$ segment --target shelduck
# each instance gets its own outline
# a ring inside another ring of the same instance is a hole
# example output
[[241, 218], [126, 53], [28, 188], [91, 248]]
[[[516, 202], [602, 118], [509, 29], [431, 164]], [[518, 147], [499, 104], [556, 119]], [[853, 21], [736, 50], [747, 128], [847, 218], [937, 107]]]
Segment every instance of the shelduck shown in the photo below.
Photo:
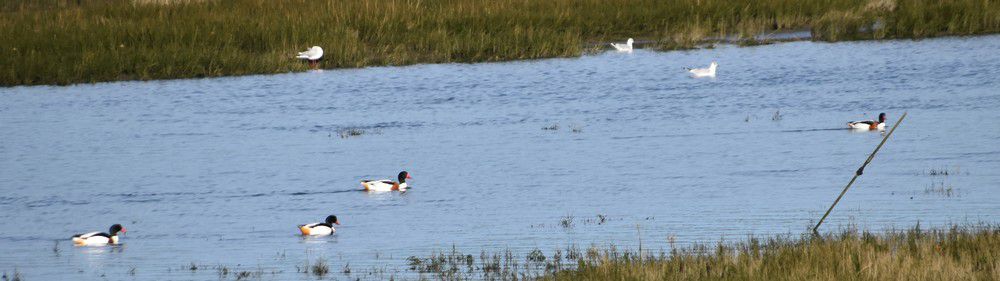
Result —
[[314, 46], [303, 52], [299, 52], [295, 58], [308, 60], [310, 67], [314, 69], [318, 69], [318, 62], [322, 57], [324, 53], [322, 48], [318, 46]]
[[633, 49], [633, 45], [634, 41], [633, 38], [628, 38], [627, 42], [623, 44], [621, 43], [610, 43], [610, 45], [620, 52], [631, 52]]
[[716, 70], [718, 65], [714, 60], [708, 68], [686, 68], [691, 73], [692, 77], [698, 78], [703, 77], [716, 77]]
[[848, 122], [847, 124], [849, 128], [857, 130], [885, 130], [886, 113], [880, 113], [879, 116], [878, 121], [871, 120], [867, 120]]
[[333, 226], [335, 224], [340, 225], [339, 221], [335, 215], [331, 215], [326, 218], [325, 222], [321, 223], [312, 223], [298, 226], [302, 234], [306, 236], [317, 236], [330, 235], [337, 231]]
[[411, 179], [407, 171], [403, 171], [398, 174], [398, 183], [387, 179], [383, 180], [362, 180], [361, 184], [366, 191], [375, 191], [379, 192], [386, 191], [405, 191], [408, 186], [405, 179]]
[[100, 232], [93, 232], [82, 234], [73, 235], [72, 240], [76, 246], [93, 246], [113, 244], [119, 244], [118, 232], [125, 233], [126, 229], [119, 224], [113, 224], [110, 228], [108, 233]]

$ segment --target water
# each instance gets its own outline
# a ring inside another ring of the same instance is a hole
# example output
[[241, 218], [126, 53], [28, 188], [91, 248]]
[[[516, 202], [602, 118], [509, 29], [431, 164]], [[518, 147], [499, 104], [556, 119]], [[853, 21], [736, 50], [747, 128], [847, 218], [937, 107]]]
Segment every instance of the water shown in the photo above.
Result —
[[[381, 267], [387, 275], [406, 276], [405, 259], [455, 247], [478, 256], [479, 250], [549, 251], [571, 245], [617, 245], [634, 248], [641, 236], [645, 248], [666, 249], [668, 235], [681, 244], [743, 239], [746, 235], [799, 234], [816, 221], [882, 136], [843, 130], [845, 122], [887, 112], [892, 123], [905, 111], [909, 116], [827, 221], [828, 230], [852, 224], [871, 229], [984, 222], [997, 223], [1000, 203], [1000, 36], [909, 41], [826, 43], [800, 42], [745, 48], [722, 46], [716, 49], [661, 53], [642, 51], [509, 63], [420, 65], [212, 79], [109, 83], [63, 87], [21, 87], [0, 89], [0, 253], [0, 271], [20, 271], [27, 280], [79, 279], [218, 280], [215, 266], [264, 271], [263, 280], [308, 279], [295, 268], [320, 256], [329, 259], [335, 277], [348, 262], [356, 273]], [[115, 222], [127, 227], [123, 247], [80, 248], [69, 245], [69, 235], [86, 231], [102, 231]], [[411, 172], [413, 189], [407, 193], [370, 194], [358, 191], [360, 178], [393, 178], [401, 169]], [[332, 238], [302, 239], [295, 225], [319, 221], [331, 213], [339, 216], [343, 224]], [[689, 79], [682, 67], [704, 67], [713, 59], [720, 63], [718, 79]], [[340, 138], [339, 129], [364, 128], [366, 135]], [[564, 229], [559, 222], [571, 216], [574, 226]], [[608, 216], [605, 224], [592, 222], [599, 213]], [[948, 170], [949, 176], [930, 175], [931, 171]], [[541, 129], [557, 123], [558, 130]]]

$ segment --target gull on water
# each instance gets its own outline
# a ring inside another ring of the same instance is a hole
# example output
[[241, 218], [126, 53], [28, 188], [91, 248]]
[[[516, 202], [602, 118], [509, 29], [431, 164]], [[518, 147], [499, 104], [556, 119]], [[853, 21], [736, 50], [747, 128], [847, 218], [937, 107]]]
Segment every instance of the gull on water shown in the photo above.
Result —
[[700, 77], [715, 77], [716, 75], [716, 71], [718, 64], [714, 61], [713, 61], [708, 68], [694, 68], [696, 69], [687, 68], [687, 69], [691, 74], [692, 76], [697, 78]]

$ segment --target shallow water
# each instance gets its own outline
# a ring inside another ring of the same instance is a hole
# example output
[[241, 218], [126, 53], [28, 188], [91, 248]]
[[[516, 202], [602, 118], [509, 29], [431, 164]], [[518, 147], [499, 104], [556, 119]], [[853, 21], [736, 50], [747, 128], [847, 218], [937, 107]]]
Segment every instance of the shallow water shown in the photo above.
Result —
[[[1000, 36], [907, 41], [827, 43], [799, 42], [744, 48], [728, 46], [697, 51], [606, 53], [578, 58], [483, 64], [420, 65], [212, 79], [111, 83], [58, 87], [0, 88], [0, 253], [0, 271], [20, 271], [26, 280], [119, 279], [154, 280], [218, 280], [215, 266], [264, 271], [263, 279], [308, 279], [296, 269], [308, 260], [326, 257], [337, 274], [348, 262], [357, 273], [377, 266], [392, 275], [406, 276], [405, 259], [455, 247], [477, 255], [482, 250], [548, 251], [570, 245], [636, 245], [641, 236], [645, 248], [666, 249], [669, 235], [682, 244], [742, 239], [749, 234], [800, 234], [818, 219], [881, 138], [879, 132], [850, 132], [843, 123], [887, 112], [892, 123], [907, 110], [910, 114], [828, 220], [826, 230], [852, 224], [871, 229], [965, 223], [997, 223], [1000, 203]], [[74, 233], [105, 230], [115, 222], [129, 229], [120, 247], [72, 247], [67, 238]], [[405, 193], [370, 194], [358, 191], [360, 178], [390, 178], [403, 169], [411, 172], [413, 189]], [[311, 239], [297, 237], [296, 224], [318, 221], [330, 214], [338, 215], [343, 223], [334, 237]], [[682, 67], [704, 67], [711, 59], [720, 62], [718, 79], [691, 79]], [[364, 128], [365, 135], [341, 138], [337, 132], [347, 128]], [[605, 224], [594, 223], [598, 213], [608, 216]], [[559, 226], [572, 217], [573, 227]], [[542, 130], [556, 123], [558, 130]]]

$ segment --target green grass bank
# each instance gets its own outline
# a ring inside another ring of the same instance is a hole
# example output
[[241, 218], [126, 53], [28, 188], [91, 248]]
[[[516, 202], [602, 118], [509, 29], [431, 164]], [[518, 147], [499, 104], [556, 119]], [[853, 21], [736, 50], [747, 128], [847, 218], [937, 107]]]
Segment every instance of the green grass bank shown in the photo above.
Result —
[[753, 43], [753, 35], [775, 31], [811, 29], [814, 39], [828, 41], [986, 34], [1000, 32], [1000, 0], [548, 0], [346, 0], [340, 1], [272, 0], [9, 0], [0, 3], [0, 86], [205, 77], [304, 71], [308, 66], [292, 58], [296, 53], [316, 44], [326, 49], [322, 68], [344, 68], [422, 63], [477, 62], [578, 56], [605, 45], [601, 43], [633, 37], [647, 43], [641, 47], [664, 50], [694, 47], [710, 38], [733, 37]]
[[662, 280], [1000, 280], [1000, 226], [954, 226], [950, 228], [925, 230], [917, 226], [911, 229], [873, 232], [850, 229], [819, 235], [805, 234], [801, 236], [749, 237], [738, 242], [724, 242], [677, 247], [669, 252], [653, 250], [623, 250], [610, 246], [601, 248], [594, 246], [588, 249], [569, 248], [556, 250], [545, 253], [537, 249], [523, 255], [514, 255], [511, 251], [473, 255], [466, 255], [455, 250], [440, 252], [425, 258], [409, 257], [410, 270], [422, 273], [418, 279], [427, 280]]

